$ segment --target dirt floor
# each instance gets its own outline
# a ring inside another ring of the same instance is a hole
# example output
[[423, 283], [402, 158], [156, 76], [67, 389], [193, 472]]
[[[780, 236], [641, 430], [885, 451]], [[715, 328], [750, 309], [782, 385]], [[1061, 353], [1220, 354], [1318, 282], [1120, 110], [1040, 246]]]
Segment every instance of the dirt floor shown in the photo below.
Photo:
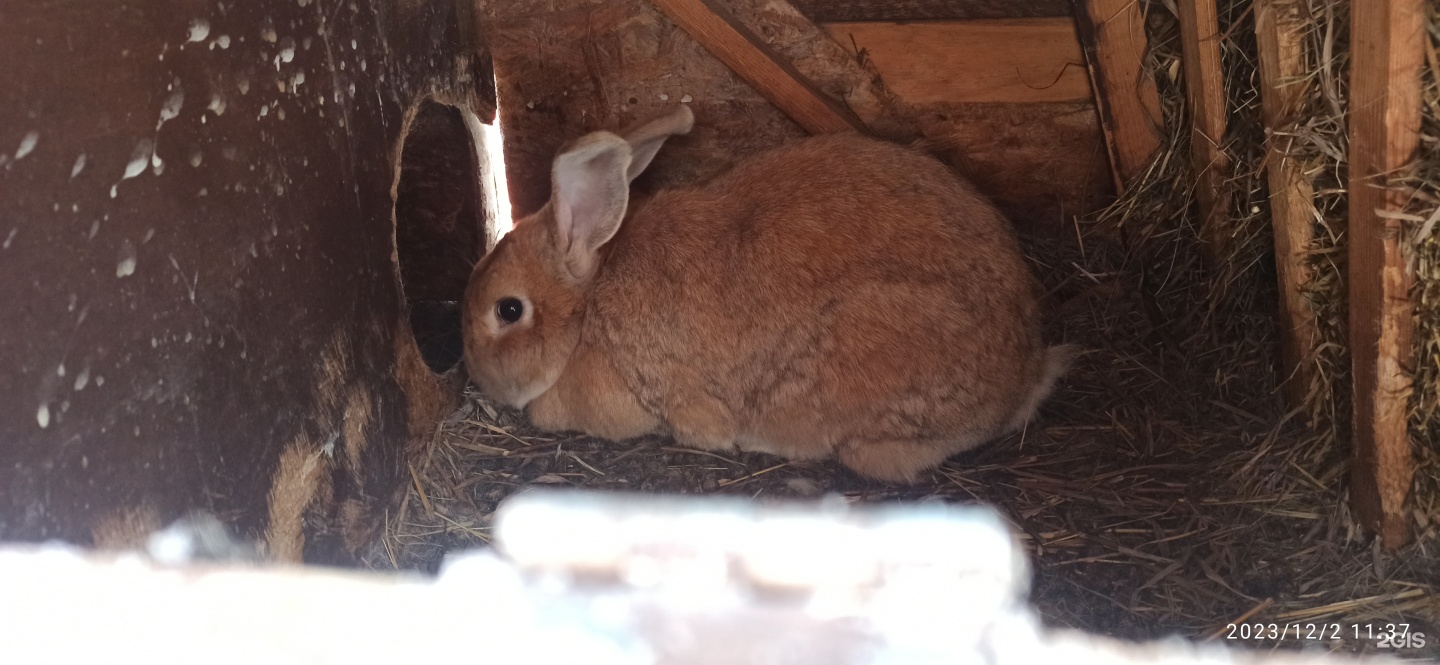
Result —
[[[1417, 543], [1397, 555], [1380, 555], [1355, 528], [1344, 506], [1345, 457], [1329, 431], [1311, 431], [1298, 415], [1283, 413], [1275, 390], [1266, 303], [1250, 304], [1258, 314], [1198, 313], [1125, 256], [1092, 240], [1088, 254], [1069, 239], [1030, 242], [1037, 272], [1049, 288], [1050, 336], [1088, 348], [1027, 432], [952, 459], [918, 486], [890, 486], [861, 479], [833, 462], [790, 463], [762, 454], [720, 455], [681, 448], [661, 438], [618, 443], [534, 432], [520, 413], [488, 405], [475, 395], [444, 424], [428, 456], [413, 469], [415, 482], [382, 542], [366, 558], [370, 567], [434, 570], [447, 551], [486, 544], [491, 516], [500, 500], [526, 486], [540, 484], [651, 492], [740, 494], [760, 500], [840, 494], [853, 501], [938, 500], [987, 503], [1002, 510], [1026, 539], [1035, 568], [1032, 601], [1048, 623], [1138, 640], [1169, 635], [1224, 641], [1227, 622], [1339, 624], [1344, 639], [1307, 645], [1317, 648], [1374, 651], [1366, 632], [1396, 622], [1429, 636], [1431, 647], [1402, 656], [1440, 656], [1440, 538], [1430, 523]], [[1216, 328], [1260, 331], [1228, 345], [1216, 341]], [[1436, 474], [1440, 461], [1426, 458], [1421, 471]], [[1274, 642], [1233, 642], [1268, 649]]]

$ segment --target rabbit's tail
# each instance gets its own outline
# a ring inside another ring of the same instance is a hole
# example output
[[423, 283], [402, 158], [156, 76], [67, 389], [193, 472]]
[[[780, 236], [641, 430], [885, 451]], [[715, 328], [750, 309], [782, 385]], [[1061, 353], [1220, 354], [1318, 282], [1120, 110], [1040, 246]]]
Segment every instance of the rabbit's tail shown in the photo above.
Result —
[[1075, 358], [1082, 350], [1080, 346], [1067, 344], [1049, 347], [1045, 353], [1039, 378], [1027, 399], [1016, 412], [1010, 424], [1010, 431], [1020, 430], [1035, 416], [1039, 406], [1050, 394], [1059, 378], [1066, 373]]

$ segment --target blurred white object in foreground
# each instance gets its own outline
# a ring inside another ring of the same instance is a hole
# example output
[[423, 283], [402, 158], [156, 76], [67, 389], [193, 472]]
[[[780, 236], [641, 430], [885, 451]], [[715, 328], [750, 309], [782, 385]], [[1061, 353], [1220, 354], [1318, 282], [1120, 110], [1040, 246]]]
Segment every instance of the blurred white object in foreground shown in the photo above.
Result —
[[[221, 563], [174, 564], [193, 548], [174, 527], [152, 546], [154, 557], [100, 554], [53, 546], [0, 547], [0, 646], [6, 664], [134, 662], [150, 665], [441, 663], [636, 665], [946, 665], [1286, 663], [1352, 663], [1348, 658], [1254, 652], [1173, 641], [1139, 645], [1073, 633], [1042, 630], [1025, 600], [1028, 571], [1004, 524], [988, 509], [937, 504], [850, 507], [842, 502], [765, 506], [742, 500], [537, 491], [515, 496], [502, 507], [496, 530], [501, 552], [471, 552], [450, 558], [438, 578], [299, 567], [255, 567]], [[213, 523], [191, 519], [206, 530], [207, 551], [217, 551]]]

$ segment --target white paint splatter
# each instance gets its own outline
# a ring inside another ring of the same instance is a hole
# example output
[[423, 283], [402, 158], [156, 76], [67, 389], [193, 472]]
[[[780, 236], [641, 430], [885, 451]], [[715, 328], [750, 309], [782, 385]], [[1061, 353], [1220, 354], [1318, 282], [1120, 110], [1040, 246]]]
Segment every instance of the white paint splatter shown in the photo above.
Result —
[[187, 38], [187, 42], [198, 42], [203, 40], [209, 35], [210, 27], [208, 21], [201, 19], [196, 19], [191, 21], [188, 31]]
[[47, 404], [42, 403], [39, 407], [36, 418], [40, 428], [44, 429], [47, 428], [50, 423], [51, 415]]
[[87, 240], [91, 240], [95, 237], [99, 230], [100, 226], [100, 220], [94, 220], [90, 229]]
[[116, 273], [117, 278], [123, 278], [134, 274], [138, 261], [137, 253], [135, 247], [128, 239], [122, 242], [119, 252], [119, 259], [117, 264]]
[[88, 367], [81, 370], [81, 371], [76, 377], [74, 384], [74, 390], [79, 391], [83, 390], [89, 382], [89, 372]]
[[73, 164], [70, 176], [72, 179], [79, 175], [82, 172], [86, 165], [87, 160], [87, 156], [85, 153], [81, 153]]
[[98, 375], [95, 380], [95, 385], [98, 387], [102, 387], [105, 381], [103, 375]]
[[143, 173], [153, 154], [154, 146], [153, 141], [147, 138], [138, 142], [132, 153], [131, 158], [125, 169], [122, 179], [123, 180], [135, 177]]
[[66, 373], [65, 367], [62, 362], [57, 368], [57, 375], [60, 377], [64, 377]]
[[118, 194], [118, 185], [112, 185], [109, 194], [112, 199], [116, 198]]
[[218, 94], [214, 94], [211, 99], [207, 109], [212, 112], [217, 116], [223, 116], [227, 106], [225, 99]]
[[248, 78], [242, 77], [237, 81], [237, 87], [243, 96], [248, 93], [250, 86]]
[[167, 121], [173, 119], [178, 116], [183, 106], [184, 100], [184, 94], [182, 89], [176, 89], [169, 94], [160, 111], [159, 120], [157, 124], [157, 131]]
[[268, 115], [269, 107], [267, 106], [262, 106], [259, 111], [259, 116], [264, 117]]
[[14, 238], [15, 238], [18, 232], [18, 228], [12, 228], [11, 230], [2, 244], [0, 244], [0, 249], [4, 249], [8, 250], [10, 247]]
[[287, 63], [292, 62], [295, 54], [295, 43], [292, 37], [286, 37], [282, 42], [282, 47], [278, 57], [280, 62]]
[[277, 41], [278, 37], [273, 28], [266, 27], [262, 30], [261, 35], [262, 39], [270, 43], [274, 43]]
[[660, 93], [658, 96], [661, 101], [668, 101], [669, 97], [669, 95], [665, 93]]
[[197, 150], [190, 156], [189, 162], [192, 167], [199, 167], [203, 160], [203, 153]]
[[689, 103], [693, 101], [692, 95], [686, 94], [679, 100], [683, 103]]
[[306, 78], [304, 72], [297, 72], [292, 78], [291, 84], [292, 90], [305, 82]]
[[363, 72], [367, 70], [367, 61], [362, 59], [360, 63], [360, 68], [362, 72]]
[[37, 131], [32, 130], [23, 137], [14, 155], [15, 160], [22, 159], [33, 151], [38, 143], [39, 135]]

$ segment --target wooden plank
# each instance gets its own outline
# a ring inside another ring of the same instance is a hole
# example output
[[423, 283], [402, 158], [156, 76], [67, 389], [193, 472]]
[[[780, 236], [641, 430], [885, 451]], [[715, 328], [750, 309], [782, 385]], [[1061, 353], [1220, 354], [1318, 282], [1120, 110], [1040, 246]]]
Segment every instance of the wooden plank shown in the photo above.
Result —
[[925, 119], [921, 129], [930, 145], [1001, 208], [1017, 227], [1039, 234], [1074, 233], [1070, 221], [1075, 216], [1094, 212], [1112, 200], [1113, 193], [1103, 137], [1093, 105], [1086, 103], [1006, 104], [926, 104], [914, 108]]
[[882, 22], [830, 23], [821, 25], [836, 41], [849, 48], [862, 49], [879, 71], [888, 89], [909, 103], [1020, 103], [1088, 101], [1092, 93], [1075, 25], [1072, 18], [1041, 18], [907, 23]]
[[1181, 34], [1182, 56], [1192, 128], [1191, 142], [1193, 167], [1196, 175], [1196, 197], [1200, 213], [1200, 233], [1207, 257], [1214, 263], [1224, 256], [1229, 238], [1225, 225], [1229, 215], [1229, 198], [1226, 193], [1229, 170], [1228, 158], [1222, 148], [1227, 126], [1225, 88], [1222, 69], [1216, 0], [1178, 0]]
[[811, 134], [837, 133], [850, 131], [867, 132], [866, 127], [854, 113], [819, 90], [789, 64], [775, 55], [767, 45], [742, 24], [736, 21], [712, 0], [652, 0], [653, 4], [712, 53]]
[[1313, 183], [1289, 154], [1292, 138], [1277, 133], [1293, 125], [1309, 91], [1306, 64], [1305, 32], [1308, 27], [1301, 0], [1259, 0], [1254, 4], [1262, 98], [1262, 117], [1267, 130], [1266, 162], [1280, 299], [1280, 331], [1283, 390], [1288, 403], [1294, 408], [1305, 402], [1307, 391], [1317, 380], [1314, 362], [1320, 337], [1315, 313], [1301, 289], [1312, 280], [1312, 272], [1306, 261], [1306, 254], [1313, 237], [1314, 193]]
[[1354, 510], [1363, 523], [1377, 531], [1385, 548], [1397, 548], [1409, 540], [1410, 523], [1404, 507], [1413, 481], [1413, 457], [1407, 429], [1407, 414], [1413, 346], [1412, 307], [1408, 295], [1411, 278], [1401, 254], [1399, 221], [1385, 215], [1403, 209], [1406, 193], [1385, 186], [1387, 179], [1404, 172], [1415, 156], [1421, 119], [1421, 69], [1423, 62], [1424, 0], [1368, 0], [1352, 4], [1349, 211], [1349, 290], [1354, 419], [1352, 437], [1353, 456], [1351, 497]]
[[1132, 0], [1075, 0], [1077, 24], [1111, 161], [1117, 191], [1123, 192], [1126, 183], [1145, 169], [1160, 146], [1163, 121], [1158, 93], [1152, 75], [1144, 70], [1143, 61], [1148, 45], [1140, 4]]
[[792, 0], [792, 4], [813, 22], [820, 23], [848, 21], [921, 21], [1012, 18], [1071, 17], [1073, 12], [1070, 0]]

